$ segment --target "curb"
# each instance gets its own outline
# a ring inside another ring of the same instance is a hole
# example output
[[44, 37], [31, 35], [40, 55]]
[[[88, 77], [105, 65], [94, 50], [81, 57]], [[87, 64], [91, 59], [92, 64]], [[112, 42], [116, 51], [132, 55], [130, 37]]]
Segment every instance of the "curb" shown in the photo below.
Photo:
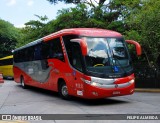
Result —
[[137, 88], [136, 87], [135, 92], [147, 92], [160, 93], [160, 89], [156, 89], [148, 88], [150, 89], [146, 88]]

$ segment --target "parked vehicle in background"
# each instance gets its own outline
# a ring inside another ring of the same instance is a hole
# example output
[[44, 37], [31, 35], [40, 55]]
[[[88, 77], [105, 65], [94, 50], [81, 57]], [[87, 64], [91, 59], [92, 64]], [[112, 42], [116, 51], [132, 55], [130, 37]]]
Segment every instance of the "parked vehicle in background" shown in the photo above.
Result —
[[11, 56], [5, 56], [7, 57], [0, 58], [0, 71], [3, 75], [4, 78], [13, 78], [13, 55], [9, 55]]
[[14, 78], [17, 83], [21, 83], [22, 87], [24, 88], [28, 85], [59, 92], [60, 95], [65, 99], [69, 98], [70, 95], [89, 99], [102, 98], [116, 96], [129, 95], [134, 93], [135, 78], [133, 71], [132, 63], [127, 47], [126, 42], [135, 45], [138, 56], [141, 54], [141, 47], [137, 42], [130, 40], [125, 41], [123, 37], [120, 33], [112, 31], [102, 29], [88, 28], [75, 28], [73, 29], [67, 29], [54, 33], [30, 43], [24, 46], [14, 50]]

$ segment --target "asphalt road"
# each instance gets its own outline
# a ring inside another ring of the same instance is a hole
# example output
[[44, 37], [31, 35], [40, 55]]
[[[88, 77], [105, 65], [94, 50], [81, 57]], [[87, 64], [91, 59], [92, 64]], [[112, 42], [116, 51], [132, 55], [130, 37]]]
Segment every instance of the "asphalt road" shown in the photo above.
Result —
[[[160, 93], [135, 92], [133, 95], [117, 97], [113, 97], [104, 99], [92, 100], [86, 100], [78, 98], [73, 98], [69, 101], [61, 99], [57, 93], [40, 89], [29, 87], [28, 89], [24, 89], [18, 84], [13, 81], [9, 80], [5, 80], [5, 83], [1, 86], [0, 87], [0, 114], [160, 114]], [[54, 122], [58, 123], [65, 122], [67, 121], [63, 121], [57, 120], [59, 121], [45, 121], [48, 122]], [[158, 121], [149, 121], [149, 123], [156, 122]], [[95, 123], [98, 121], [94, 120], [91, 122]], [[122, 121], [118, 121], [118, 123], [124, 122]], [[69, 123], [75, 122], [73, 120]], [[44, 120], [40, 122], [44, 123]], [[103, 119], [102, 123], [105, 122]], [[89, 122], [91, 121], [87, 121], [84, 123]], [[139, 121], [142, 122], [144, 121]]]

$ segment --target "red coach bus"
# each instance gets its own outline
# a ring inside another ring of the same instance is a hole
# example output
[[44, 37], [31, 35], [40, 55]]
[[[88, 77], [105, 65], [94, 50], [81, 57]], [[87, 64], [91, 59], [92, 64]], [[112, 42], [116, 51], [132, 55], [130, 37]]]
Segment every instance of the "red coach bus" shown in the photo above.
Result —
[[129, 95], [134, 92], [134, 83], [135, 85], [132, 63], [126, 44], [126, 42], [135, 45], [137, 53], [137, 55], [141, 55], [141, 47], [137, 42], [130, 40], [125, 41], [120, 33], [112, 31], [102, 29], [86, 28], [75, 28], [73, 29], [65, 29], [42, 38], [28, 44], [15, 50], [14, 53], [14, 78], [17, 83], [21, 83], [21, 84], [24, 89], [27, 85], [59, 92], [62, 98], [66, 99], [70, 96], [75, 96], [90, 99], [110, 97], [114, 96]]

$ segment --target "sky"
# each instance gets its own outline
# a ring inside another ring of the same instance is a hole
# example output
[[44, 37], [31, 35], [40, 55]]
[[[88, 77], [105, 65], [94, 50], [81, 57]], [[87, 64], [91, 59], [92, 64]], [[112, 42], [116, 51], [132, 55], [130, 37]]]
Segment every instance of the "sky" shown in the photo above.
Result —
[[46, 15], [49, 19], [50, 20], [55, 19], [57, 15], [58, 10], [60, 10], [64, 8], [69, 8], [74, 6], [73, 4], [69, 4], [59, 3], [55, 5], [54, 4], [50, 4], [47, 0], [0, 0], [0, 19], [2, 19], [11, 23], [16, 27], [23, 27], [25, 23], [31, 20], [38, 20], [38, 19], [35, 15], [35, 14], [41, 16], [42, 16]]

